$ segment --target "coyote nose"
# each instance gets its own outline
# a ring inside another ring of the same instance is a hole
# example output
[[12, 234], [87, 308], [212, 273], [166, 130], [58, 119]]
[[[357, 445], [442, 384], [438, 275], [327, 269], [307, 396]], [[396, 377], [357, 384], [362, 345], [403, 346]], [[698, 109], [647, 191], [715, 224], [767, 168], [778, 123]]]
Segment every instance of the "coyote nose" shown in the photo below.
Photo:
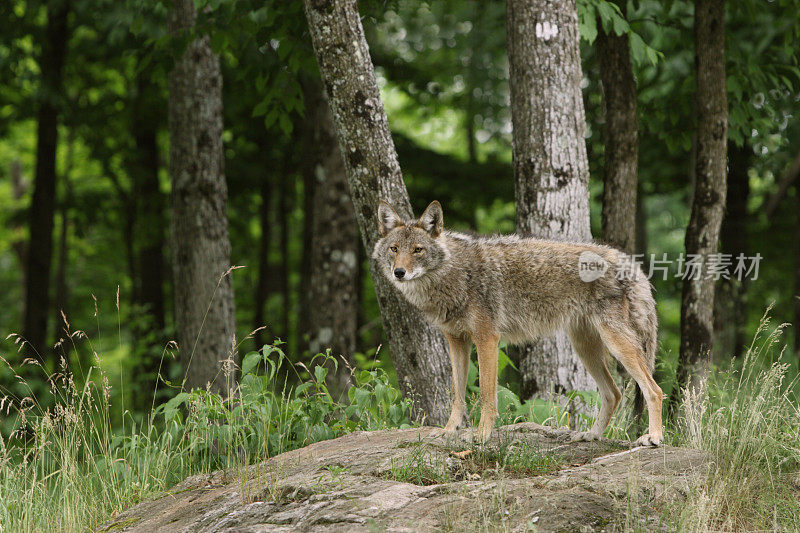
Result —
[[405, 269], [401, 268], [396, 268], [394, 271], [394, 276], [395, 274], [396, 278], [401, 279], [404, 277], [406, 272]]

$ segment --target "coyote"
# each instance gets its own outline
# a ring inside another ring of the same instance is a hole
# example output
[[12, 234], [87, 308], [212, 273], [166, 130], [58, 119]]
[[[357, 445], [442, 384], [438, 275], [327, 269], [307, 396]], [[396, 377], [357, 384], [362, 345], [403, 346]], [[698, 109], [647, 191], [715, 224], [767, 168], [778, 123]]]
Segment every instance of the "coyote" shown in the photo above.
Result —
[[637, 383], [648, 405], [649, 431], [637, 440], [639, 445], [658, 446], [662, 441], [662, 391], [652, 377], [657, 343], [657, 319], [651, 285], [632, 258], [611, 247], [590, 243], [561, 242], [516, 236], [480, 237], [443, 230], [443, 211], [438, 201], [433, 201], [418, 220], [404, 221], [390, 205], [382, 200], [378, 208], [380, 237], [372, 254], [382, 272], [410, 303], [420, 309], [426, 318], [442, 330], [448, 342], [452, 369], [452, 411], [444, 431], [453, 434], [464, 422], [466, 413], [465, 394], [467, 372], [472, 343], [477, 346], [481, 407], [477, 438], [484, 443], [490, 438], [498, 412], [496, 395], [499, 341], [521, 343], [565, 329], [577, 354], [598, 385], [602, 402], [599, 414], [591, 430], [580, 434], [574, 440], [597, 440], [602, 436], [622, 395], [606, 367], [606, 347]]

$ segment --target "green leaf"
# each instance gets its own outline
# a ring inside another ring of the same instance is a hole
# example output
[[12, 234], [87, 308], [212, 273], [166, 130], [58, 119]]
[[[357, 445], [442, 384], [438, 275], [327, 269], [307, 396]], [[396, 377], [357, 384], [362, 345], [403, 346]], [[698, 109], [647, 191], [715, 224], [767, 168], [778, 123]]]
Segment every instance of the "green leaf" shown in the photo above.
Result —
[[170, 422], [178, 413], [178, 408], [190, 398], [192, 394], [185, 392], [181, 392], [167, 402], [166, 403], [164, 409], [165, 422]]
[[266, 115], [264, 120], [265, 126], [267, 129], [271, 128], [274, 123], [278, 120], [280, 114], [279, 110], [274, 106]]
[[295, 388], [295, 396], [298, 397], [311, 387], [313, 386], [313, 383], [309, 382], [304, 382]]
[[251, 374], [252, 372], [257, 366], [262, 359], [262, 354], [258, 352], [251, 352], [244, 356], [241, 367], [243, 375]]
[[502, 372], [508, 365], [516, 371], [519, 371], [507, 354], [505, 350], [499, 350], [499, 359], [498, 372]]
[[270, 100], [262, 100], [253, 108], [252, 115], [254, 117], [260, 116], [266, 114], [269, 108]]
[[321, 365], [317, 365], [314, 369], [314, 373], [317, 383], [322, 384], [324, 383], [328, 372], [328, 369]]
[[588, 15], [579, 19], [579, 35], [590, 44], [594, 42], [598, 34], [596, 19], [592, 11], [592, 16]]
[[662, 54], [653, 48], [649, 46], [645, 45], [645, 50], [648, 61], [653, 65], [657, 65], [659, 58], [663, 58], [663, 54]]
[[635, 65], [642, 65], [645, 61], [646, 57], [646, 53], [645, 51], [646, 45], [641, 37], [636, 33], [632, 32], [629, 37], [629, 42], [632, 58]]
[[293, 125], [287, 113], [282, 113], [279, 118], [279, 122], [281, 129], [286, 136], [290, 135], [293, 129]]
[[612, 18], [613, 26], [613, 30], [616, 35], [621, 36], [626, 34], [630, 31], [630, 27], [627, 21], [623, 17], [616, 15]]

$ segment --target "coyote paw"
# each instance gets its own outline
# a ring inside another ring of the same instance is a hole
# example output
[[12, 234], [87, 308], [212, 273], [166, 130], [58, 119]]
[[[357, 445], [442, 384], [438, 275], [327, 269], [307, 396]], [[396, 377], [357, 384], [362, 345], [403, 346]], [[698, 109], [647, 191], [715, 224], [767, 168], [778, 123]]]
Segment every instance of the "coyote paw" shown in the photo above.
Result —
[[458, 425], [452, 425], [448, 423], [447, 425], [435, 432], [451, 436], [456, 434], [458, 429]]
[[481, 444], [485, 444], [489, 441], [493, 429], [492, 425], [480, 423], [478, 427], [472, 434], [472, 440], [477, 442]]
[[457, 430], [462, 429], [467, 426], [463, 423], [463, 419], [459, 419], [459, 421], [454, 421], [451, 419], [442, 429], [443, 432], [449, 434], [456, 434]]
[[467, 428], [468, 422], [463, 412], [455, 411], [450, 416], [447, 422], [442, 431], [446, 434], [451, 435], [455, 435], [459, 429]]
[[591, 431], [582, 432], [572, 435], [569, 440], [571, 442], [588, 442], [601, 440], [602, 436], [601, 434]]
[[660, 435], [652, 435], [648, 433], [641, 436], [636, 442], [637, 445], [642, 446], [657, 447], [662, 444], [663, 437]]

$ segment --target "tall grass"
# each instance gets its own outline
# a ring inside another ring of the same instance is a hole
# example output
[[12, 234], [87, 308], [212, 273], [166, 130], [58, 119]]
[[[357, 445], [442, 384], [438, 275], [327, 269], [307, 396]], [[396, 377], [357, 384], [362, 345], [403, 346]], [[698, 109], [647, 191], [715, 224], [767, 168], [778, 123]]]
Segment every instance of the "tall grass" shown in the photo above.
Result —
[[684, 389], [674, 437], [675, 443], [707, 451], [711, 459], [708, 468], [700, 483], [691, 489], [684, 504], [671, 510], [671, 517], [681, 531], [709, 531], [800, 530], [800, 516], [798, 467], [800, 463], [800, 406], [793, 392], [797, 379], [787, 377], [788, 365], [779, 361], [782, 350], [778, 349], [783, 326], [772, 327], [765, 314], [753, 341], [739, 365], [734, 363], [729, 370], [713, 372], [708, 381], [701, 389]]
[[[0, 413], [14, 419], [15, 431], [5, 438], [0, 434], [0, 532], [53, 531], [83, 531], [95, 528], [128, 506], [162, 492], [188, 475], [222, 468], [241, 467], [282, 452], [359, 429], [370, 430], [386, 427], [407, 427], [411, 422], [411, 406], [390, 383], [382, 370], [362, 371], [354, 376], [355, 383], [345, 400], [333, 399], [326, 385], [327, 368], [313, 365], [308, 378], [292, 389], [280, 377], [282, 368], [298, 369], [288, 363], [280, 346], [265, 346], [261, 351], [248, 354], [242, 359], [242, 379], [232, 400], [205, 390], [182, 392], [150, 412], [138, 426], [127, 412], [123, 431], [115, 433], [111, 420], [111, 389], [108, 378], [98, 365], [91, 368], [81, 386], [68, 371], [64, 360], [60, 372], [48, 378], [50, 392], [57, 401], [49, 408], [33, 394], [20, 398], [10, 394], [0, 396]], [[312, 363], [322, 363], [329, 355], [318, 355]], [[42, 368], [36, 361], [28, 360], [25, 364]]]
[[[184, 391], [151, 410], [140, 424], [126, 412], [122, 431], [112, 425], [112, 390], [93, 349], [95, 364], [79, 382], [71, 375], [64, 360], [58, 373], [48, 377], [49, 393], [57, 400], [49, 408], [32, 393], [22, 398], [4, 390], [0, 395], [0, 415], [13, 420], [14, 433], [4, 438], [0, 433], [0, 533], [23, 531], [83, 531], [94, 528], [132, 504], [164, 492], [186, 476], [222, 468], [241, 468], [243, 484], [247, 482], [243, 467], [279, 453], [352, 431], [410, 426], [412, 409], [381, 370], [355, 372], [354, 385], [342, 401], [331, 396], [326, 385], [326, 355], [318, 355], [308, 367], [289, 363], [280, 345], [270, 345], [242, 357], [240, 384], [231, 400], [205, 390]], [[788, 379], [788, 365], [779, 362], [781, 327], [772, 327], [765, 317], [746, 355], [726, 370], [714, 370], [701, 390], [685, 390], [674, 424], [666, 428], [671, 443], [708, 451], [710, 464], [682, 503], [668, 507], [664, 518], [673, 529], [692, 531], [799, 530], [800, 408], [793, 393], [797, 381]], [[502, 423], [528, 419], [562, 425], [569, 418], [558, 404], [522, 403], [510, 390], [500, 389]], [[287, 386], [287, 371], [304, 376], [296, 387]], [[621, 417], [611, 434], [624, 434], [628, 420]], [[42, 368], [36, 361], [28, 360], [25, 365]], [[249, 487], [243, 486], [240, 492], [246, 500]]]

